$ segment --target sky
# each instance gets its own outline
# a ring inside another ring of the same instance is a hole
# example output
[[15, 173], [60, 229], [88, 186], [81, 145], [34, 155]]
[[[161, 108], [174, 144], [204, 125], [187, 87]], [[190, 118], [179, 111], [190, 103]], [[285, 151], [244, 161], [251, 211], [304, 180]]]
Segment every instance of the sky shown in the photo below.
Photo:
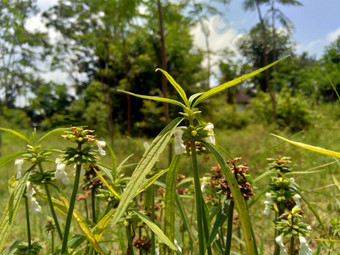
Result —
[[[340, 34], [340, 17], [339, 13], [340, 7], [340, 0], [300, 0], [303, 6], [285, 6], [277, 4], [277, 7], [294, 23], [294, 28], [292, 37], [296, 42], [296, 53], [301, 53], [307, 51], [310, 56], [321, 57], [324, 51], [325, 46], [334, 41]], [[242, 7], [243, 0], [231, 0], [229, 5], [219, 5], [218, 8], [223, 15], [219, 16], [209, 17], [206, 22], [210, 32], [209, 42], [210, 46], [213, 51], [218, 51], [228, 47], [238, 53], [237, 45], [236, 43], [239, 37], [248, 32], [259, 20], [256, 12], [249, 11], [245, 12]], [[191, 31], [194, 41], [194, 46], [205, 50], [204, 37], [200, 27], [196, 26]], [[60, 82], [66, 79], [67, 75], [57, 71], [58, 72], [46, 72], [45, 78]], [[37, 0], [38, 5], [41, 10], [45, 10], [57, 2], [57, 0]], [[29, 21], [28, 27], [37, 28], [42, 27], [38, 17], [34, 17]], [[261, 10], [264, 16], [268, 7], [264, 6]], [[220, 59], [215, 55], [212, 62], [216, 62]], [[53, 31], [49, 33], [53, 37], [57, 36]], [[213, 79], [212, 85], [216, 84], [216, 79]], [[216, 65], [213, 70], [218, 73]]]

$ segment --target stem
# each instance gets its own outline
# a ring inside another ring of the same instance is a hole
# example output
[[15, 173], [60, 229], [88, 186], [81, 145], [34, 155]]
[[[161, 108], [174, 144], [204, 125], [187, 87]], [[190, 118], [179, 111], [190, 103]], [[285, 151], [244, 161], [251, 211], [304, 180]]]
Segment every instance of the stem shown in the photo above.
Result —
[[294, 239], [295, 238], [291, 237], [290, 242], [290, 254], [289, 252], [290, 255], [294, 255]]
[[134, 253], [133, 248], [132, 237], [131, 233], [131, 229], [130, 222], [128, 226], [126, 226], [126, 233], [128, 241], [128, 250], [127, 255], [133, 255]]
[[199, 176], [198, 172], [197, 159], [196, 152], [195, 141], [193, 138], [190, 143], [191, 143], [191, 148], [193, 168], [194, 176], [195, 193], [196, 199], [196, 211], [197, 217], [199, 246], [199, 253], [200, 255], [204, 255], [204, 236], [203, 223], [202, 210], [204, 210], [203, 206], [202, 205], [202, 196], [201, 192]]
[[[275, 227], [274, 238], [274, 243], [275, 247], [274, 251], [274, 255], [278, 255], [280, 254], [280, 250], [279, 246], [276, 242], [275, 239], [278, 235], [278, 232], [276, 228]], [[275, 212], [275, 224], [278, 218], [278, 214], [279, 213]]]
[[[64, 235], [62, 246], [62, 254], [67, 253], [67, 246], [69, 231], [70, 229], [73, 212], [74, 207], [79, 184], [81, 168], [81, 165], [76, 165], [76, 174], [73, 189], [69, 206], [69, 208], [66, 221]], [[78, 144], [78, 148], [80, 151], [80, 148], [81, 144]]]
[[86, 197], [84, 200], [84, 204], [86, 216], [87, 219], [89, 219], [89, 216], [87, 202]]
[[[203, 217], [203, 223], [205, 236], [205, 240], [207, 240], [209, 236], [209, 230], [207, 217], [206, 212], [206, 208], [205, 203], [203, 199], [203, 197], [202, 197]], [[212, 255], [211, 247], [207, 247], [208, 255]]]
[[231, 244], [232, 234], [233, 216], [234, 206], [234, 202], [233, 199], [230, 203], [228, 211], [228, 217], [227, 230], [227, 234], [226, 245], [225, 254], [228, 255], [230, 254]]
[[62, 232], [59, 224], [58, 219], [56, 215], [52, 201], [52, 200], [49, 190], [48, 185], [49, 184], [45, 183], [45, 189], [47, 196], [49, 205], [52, 215], [53, 219], [55, 223], [60, 240], [62, 240], [63, 239], [62, 234]]
[[96, 199], [95, 196], [95, 191], [93, 188], [91, 191], [92, 210], [92, 219], [95, 224], [96, 222], [96, 210], [95, 203]]
[[53, 255], [54, 251], [54, 231], [51, 231], [51, 244], [52, 248], [51, 246], [52, 253]]
[[30, 227], [29, 210], [28, 199], [27, 194], [27, 190], [26, 188], [25, 202], [26, 216], [27, 228], [28, 242], [28, 246], [30, 250], [31, 248], [31, 234]]
[[[152, 201], [151, 216], [151, 221], [154, 222], [155, 222], [155, 199], [154, 194], [155, 196], [155, 190], [154, 185], [150, 185], [152, 186], [150, 187], [152, 191], [152, 199], [151, 203]], [[151, 254], [154, 255], [156, 254], [155, 249], [156, 248], [155, 243], [155, 236], [154, 232], [151, 232], [152, 245], [152, 249]]]
[[[62, 233], [55, 210], [53, 204], [49, 189], [47, 183], [44, 184], [46, 194], [47, 196], [48, 202], [51, 212], [53, 219], [55, 223], [60, 240], [63, 240]], [[38, 165], [39, 166], [39, 170], [43, 173], [44, 172], [42, 166], [40, 162]]]

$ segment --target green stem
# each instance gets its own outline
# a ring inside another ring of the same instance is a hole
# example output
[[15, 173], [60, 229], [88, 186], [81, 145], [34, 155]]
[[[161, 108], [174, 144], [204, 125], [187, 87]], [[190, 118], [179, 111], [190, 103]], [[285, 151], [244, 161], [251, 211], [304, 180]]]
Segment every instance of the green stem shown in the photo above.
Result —
[[[274, 255], [279, 255], [280, 253], [280, 248], [278, 244], [276, 243], [275, 239], [278, 235], [278, 231], [275, 227], [274, 236], [274, 243], [275, 247], [274, 251]], [[278, 218], [278, 214], [276, 211], [275, 213], [275, 222], [276, 224]]]
[[[73, 189], [69, 206], [69, 208], [66, 221], [64, 235], [62, 246], [62, 254], [67, 253], [67, 245], [69, 232], [71, 224], [72, 217], [75, 203], [77, 193], [79, 184], [81, 168], [81, 165], [76, 165], [76, 175], [75, 177]], [[79, 143], [78, 147], [79, 151], [81, 146]]]
[[234, 207], [234, 203], [233, 199], [230, 203], [228, 211], [228, 215], [227, 230], [227, 235], [225, 249], [225, 254], [228, 255], [230, 254], [231, 248], [232, 231], [233, 223], [233, 215]]
[[291, 237], [290, 242], [290, 255], [294, 255], [294, 239], [295, 238]]
[[51, 244], [52, 248], [51, 246], [52, 253], [53, 255], [54, 251], [54, 231], [51, 231]]
[[27, 227], [28, 244], [29, 249], [31, 249], [31, 235], [30, 226], [29, 211], [29, 207], [27, 193], [27, 188], [26, 190], [26, 194], [24, 195], [25, 197], [25, 206]]
[[[202, 210], [203, 214], [203, 223], [205, 236], [205, 240], [207, 240], [209, 236], [209, 229], [207, 215], [206, 210], [206, 206], [202, 195], [202, 202], [203, 212]], [[208, 255], [212, 255], [211, 247], [207, 247]]]
[[[152, 201], [151, 216], [151, 220], [154, 224], [155, 222], [155, 190], [154, 185], [150, 185], [152, 186], [150, 187], [152, 191]], [[152, 244], [152, 249], [151, 254], [154, 255], [156, 254], [155, 236], [154, 232], [153, 231], [151, 234]]]
[[53, 219], [55, 223], [60, 240], [62, 240], [63, 239], [62, 234], [62, 232], [59, 224], [58, 219], [56, 215], [52, 201], [52, 200], [49, 190], [48, 185], [49, 184], [45, 183], [45, 190], [46, 192], [49, 205], [52, 215]]
[[128, 241], [128, 250], [127, 255], [133, 255], [134, 253], [133, 245], [132, 240], [131, 229], [130, 222], [128, 226], [126, 226], [126, 233]]
[[190, 141], [191, 145], [191, 150], [192, 156], [191, 154], [192, 159], [194, 176], [195, 193], [196, 199], [196, 209], [197, 219], [198, 231], [199, 253], [200, 255], [204, 255], [205, 251], [204, 246], [204, 236], [203, 223], [203, 219], [202, 210], [204, 210], [203, 206], [202, 205], [202, 197], [200, 183], [198, 171], [197, 160], [195, 142], [194, 138]]
[[95, 193], [95, 189], [92, 189], [91, 192], [92, 209], [92, 219], [95, 224], [96, 222], [96, 208], [95, 204], [96, 200]]
[[[44, 184], [46, 194], [47, 196], [48, 202], [51, 212], [53, 219], [55, 223], [60, 240], [63, 240], [62, 233], [55, 210], [53, 204], [49, 189], [47, 183]], [[43, 169], [41, 165], [41, 163], [39, 163], [38, 166], [39, 166], [39, 170], [43, 173]]]

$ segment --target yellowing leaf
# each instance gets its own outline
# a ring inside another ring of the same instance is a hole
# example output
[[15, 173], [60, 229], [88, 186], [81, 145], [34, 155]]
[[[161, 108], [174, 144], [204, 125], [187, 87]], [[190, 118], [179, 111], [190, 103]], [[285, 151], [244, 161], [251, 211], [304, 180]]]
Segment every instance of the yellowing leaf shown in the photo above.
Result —
[[280, 136], [273, 134], [272, 135], [287, 142], [299, 147], [309, 150], [317, 152], [323, 154], [335, 157], [340, 158], [340, 153], [338, 152], [333, 151], [329, 150], [319, 147], [317, 147], [302, 143], [289, 140]]

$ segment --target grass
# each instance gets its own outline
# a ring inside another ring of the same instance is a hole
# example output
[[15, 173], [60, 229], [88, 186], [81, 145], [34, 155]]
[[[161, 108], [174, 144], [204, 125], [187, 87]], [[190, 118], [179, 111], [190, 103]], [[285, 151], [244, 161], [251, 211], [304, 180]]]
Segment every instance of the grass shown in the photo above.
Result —
[[[333, 158], [301, 149], [285, 143], [258, 161], [249, 169], [253, 179], [265, 172], [267, 163], [265, 157], [287, 156], [292, 158], [293, 166], [293, 171], [306, 171], [324, 165], [320, 168], [321, 172], [306, 175], [302, 173], [293, 177], [300, 186], [319, 193], [304, 193], [318, 212], [325, 225], [329, 228], [329, 218], [338, 217], [340, 208], [335, 199], [340, 200], [338, 187], [334, 184], [333, 175], [339, 180], [339, 165]], [[233, 157], [243, 156], [242, 162], [250, 162], [258, 155], [281, 141], [269, 134], [274, 133], [287, 137], [293, 135], [287, 131], [276, 131], [272, 128], [257, 124], [251, 124], [240, 130], [215, 130], [218, 145], [226, 149]], [[340, 126], [340, 120], [329, 120], [325, 117], [323, 121], [294, 137], [295, 140], [340, 152], [340, 134], [336, 128]], [[261, 214], [264, 208], [263, 199], [249, 210], [258, 244], [264, 239], [264, 254], [270, 254], [273, 246], [272, 242], [274, 233], [273, 226], [274, 217], [269, 219]], [[128, 139], [123, 136], [115, 137], [113, 148], [116, 154], [118, 164], [128, 156], [133, 154], [128, 163], [138, 162], [144, 151], [143, 144], [147, 139], [140, 138]], [[38, 199], [43, 208], [43, 212], [31, 216], [32, 226], [32, 236], [43, 241], [49, 241], [43, 230], [49, 211], [46, 203]], [[2, 176], [0, 180], [0, 207], [4, 208], [9, 196], [7, 182], [16, 173], [15, 164], [11, 163], [0, 169]], [[11, 242], [18, 239], [26, 240], [24, 205], [22, 203], [17, 216], [17, 223], [13, 227], [8, 240]], [[5, 155], [25, 149], [25, 144], [9, 134], [4, 133], [2, 155]], [[313, 228], [311, 239], [324, 238], [320, 226], [310, 211], [304, 206], [307, 221]], [[211, 154], [199, 157], [198, 163], [201, 176], [208, 172], [211, 166], [217, 165]], [[56, 135], [47, 139], [44, 144], [48, 148], [64, 148], [65, 140], [58, 135]], [[178, 171], [187, 176], [192, 176], [190, 159], [184, 159]], [[268, 183], [269, 176], [255, 183], [255, 194], [260, 192]], [[161, 169], [167, 167], [167, 152], [165, 151], [156, 166]], [[107, 155], [104, 160], [104, 164], [111, 165], [110, 159]], [[66, 186], [64, 191], [68, 194], [72, 191], [70, 186]], [[62, 228], [65, 223], [65, 218], [60, 216]], [[312, 242], [311, 247], [316, 250], [317, 242]], [[82, 203], [78, 203], [76, 207], [81, 210]], [[128, 169], [125, 174], [129, 175], [133, 169]], [[72, 172], [70, 168], [67, 175], [72, 176]], [[52, 164], [48, 167], [52, 169], [56, 166]]]

